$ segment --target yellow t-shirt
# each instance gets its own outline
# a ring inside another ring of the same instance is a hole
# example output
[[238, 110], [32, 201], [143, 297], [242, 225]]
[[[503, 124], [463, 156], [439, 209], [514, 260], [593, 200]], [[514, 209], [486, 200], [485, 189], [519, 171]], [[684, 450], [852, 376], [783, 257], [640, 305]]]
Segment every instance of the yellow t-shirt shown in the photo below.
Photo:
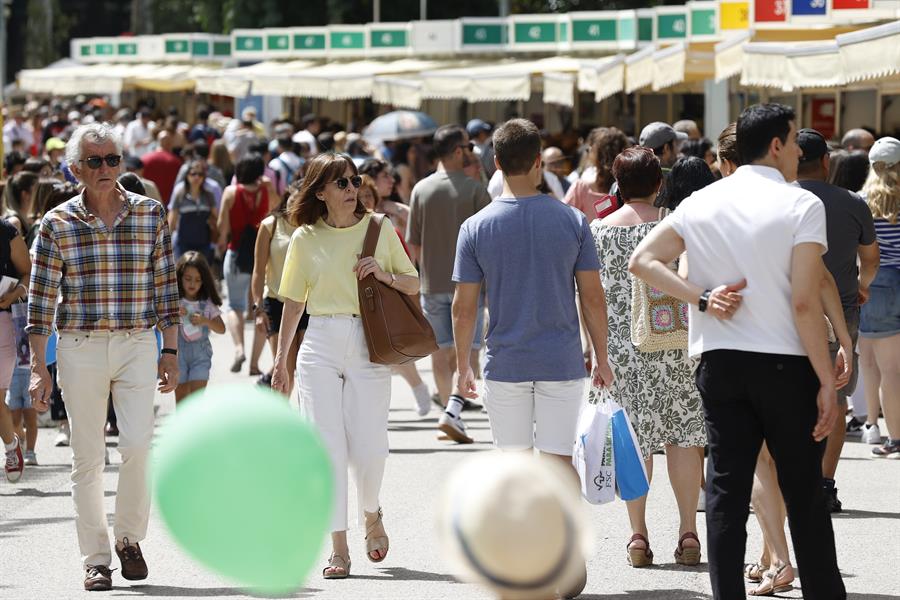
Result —
[[[321, 218], [315, 225], [299, 227], [293, 234], [288, 249], [279, 291], [279, 295], [297, 302], [306, 302], [306, 309], [310, 315], [360, 314], [356, 274], [353, 270], [362, 251], [363, 242], [371, 216], [367, 214], [357, 224], [347, 228], [335, 228], [328, 225]], [[380, 267], [388, 273], [418, 276], [417, 272], [406, 253], [396, 232], [388, 219], [384, 219], [375, 253], [375, 258]]]

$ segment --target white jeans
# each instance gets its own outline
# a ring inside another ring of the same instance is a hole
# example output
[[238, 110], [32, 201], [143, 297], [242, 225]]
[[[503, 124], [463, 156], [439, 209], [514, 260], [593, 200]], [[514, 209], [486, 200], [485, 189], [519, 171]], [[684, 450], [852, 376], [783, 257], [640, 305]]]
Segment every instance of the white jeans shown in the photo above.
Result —
[[62, 390], [70, 427], [70, 444], [73, 452], [72, 493], [75, 506], [77, 535], [84, 565], [111, 565], [111, 555], [104, 499], [103, 475], [105, 456], [105, 430], [108, 398], [111, 390], [120, 433], [118, 449], [123, 461], [119, 471], [115, 508], [114, 533], [116, 540], [142, 541], [146, 536], [150, 505], [150, 497], [146, 470], [154, 429], [153, 405], [157, 375], [157, 343], [153, 329], [135, 332], [60, 333], [58, 344], [58, 381]]
[[332, 462], [335, 482], [335, 505], [332, 520], [332, 531], [347, 530], [348, 466], [353, 468], [357, 490], [359, 511], [376, 512], [380, 506], [379, 497], [388, 450], [388, 420], [391, 388], [390, 369], [370, 362], [361, 319], [347, 315], [312, 316], [299, 352], [297, 369], [302, 412], [321, 434]]
[[567, 381], [546, 381], [513, 383], [485, 380], [484, 397], [495, 445], [502, 450], [525, 450], [533, 447], [545, 453], [567, 456], [572, 454], [581, 406], [584, 402], [585, 378]]

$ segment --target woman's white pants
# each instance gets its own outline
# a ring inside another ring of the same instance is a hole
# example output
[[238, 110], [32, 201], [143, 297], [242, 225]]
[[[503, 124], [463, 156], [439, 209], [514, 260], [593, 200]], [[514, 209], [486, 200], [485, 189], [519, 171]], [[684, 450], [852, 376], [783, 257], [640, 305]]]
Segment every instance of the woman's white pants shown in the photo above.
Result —
[[348, 468], [353, 469], [358, 495], [358, 509], [374, 513], [380, 508], [379, 497], [388, 450], [388, 421], [391, 387], [391, 374], [388, 367], [370, 362], [361, 319], [350, 315], [312, 316], [299, 352], [297, 368], [301, 409], [305, 417], [312, 422], [322, 437], [332, 462], [335, 484], [335, 501], [331, 531], [347, 530]]

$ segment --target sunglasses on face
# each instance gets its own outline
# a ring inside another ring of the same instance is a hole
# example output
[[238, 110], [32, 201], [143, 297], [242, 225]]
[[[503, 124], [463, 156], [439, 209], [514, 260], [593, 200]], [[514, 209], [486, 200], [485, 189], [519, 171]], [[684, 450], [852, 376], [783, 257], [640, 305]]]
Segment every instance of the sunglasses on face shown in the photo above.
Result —
[[189, 171], [188, 176], [195, 177], [204, 177], [205, 175], [205, 173], [201, 172], [190, 172]]
[[107, 166], [112, 167], [118, 167], [122, 159], [121, 155], [109, 154], [103, 157], [97, 156], [91, 156], [79, 161], [88, 165], [88, 167], [94, 170], [99, 169], [105, 161]]
[[340, 190], [345, 190], [351, 184], [354, 188], [358, 188], [361, 186], [362, 180], [360, 176], [352, 176], [348, 178], [346, 177], [337, 178], [334, 182]]

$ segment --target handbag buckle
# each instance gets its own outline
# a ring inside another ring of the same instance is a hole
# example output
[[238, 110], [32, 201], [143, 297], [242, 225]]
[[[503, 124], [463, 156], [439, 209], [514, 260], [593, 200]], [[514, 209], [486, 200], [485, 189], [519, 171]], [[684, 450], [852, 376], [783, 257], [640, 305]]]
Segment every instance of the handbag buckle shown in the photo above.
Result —
[[374, 312], [375, 308], [374, 295], [374, 290], [370, 287], [366, 287], [364, 291], [367, 301], [369, 310]]

